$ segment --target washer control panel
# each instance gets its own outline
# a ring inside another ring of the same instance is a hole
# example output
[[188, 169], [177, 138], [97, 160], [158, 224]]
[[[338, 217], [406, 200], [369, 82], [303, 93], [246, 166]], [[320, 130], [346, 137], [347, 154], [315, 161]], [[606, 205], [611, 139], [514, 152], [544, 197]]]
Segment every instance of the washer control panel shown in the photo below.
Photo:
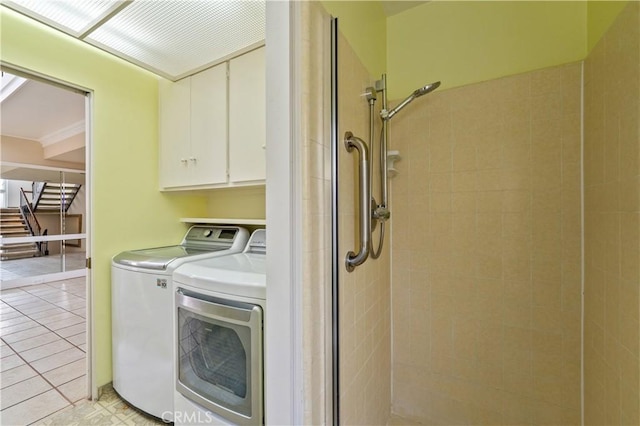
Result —
[[220, 226], [215, 226], [195, 225], [190, 228], [184, 240], [183, 245], [196, 245], [212, 243], [216, 245], [224, 244], [225, 245], [231, 245], [240, 232], [240, 227]]

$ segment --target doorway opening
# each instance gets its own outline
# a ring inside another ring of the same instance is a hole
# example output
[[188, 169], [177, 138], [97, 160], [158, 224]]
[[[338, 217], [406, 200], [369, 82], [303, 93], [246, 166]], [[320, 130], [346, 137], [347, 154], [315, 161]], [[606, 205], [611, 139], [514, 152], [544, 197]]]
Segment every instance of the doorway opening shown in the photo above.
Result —
[[3, 118], [0, 124], [0, 298], [2, 365], [2, 418], [11, 423], [11, 419], [21, 422], [21, 413], [37, 414], [40, 420], [67, 407], [81, 403], [91, 396], [90, 317], [90, 278], [86, 265], [90, 256], [88, 243], [90, 210], [88, 149], [90, 144], [89, 119], [90, 96], [87, 92], [3, 65], [0, 92], [0, 106]]

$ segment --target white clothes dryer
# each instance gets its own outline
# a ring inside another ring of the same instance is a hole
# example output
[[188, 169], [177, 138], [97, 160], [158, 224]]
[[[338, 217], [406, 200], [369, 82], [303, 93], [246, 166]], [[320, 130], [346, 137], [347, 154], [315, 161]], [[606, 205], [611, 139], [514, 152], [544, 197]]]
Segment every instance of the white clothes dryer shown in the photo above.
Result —
[[191, 227], [179, 245], [121, 252], [112, 259], [112, 333], [113, 387], [122, 398], [142, 411], [167, 421], [172, 421], [174, 396], [173, 323], [173, 298], [172, 273], [179, 266], [189, 262], [228, 255], [241, 252], [246, 245], [249, 235], [247, 229], [230, 226], [208, 226], [196, 225]]
[[264, 425], [263, 368], [263, 327], [266, 304], [266, 231], [262, 229], [253, 233], [243, 253], [185, 264], [176, 269], [173, 276], [175, 295], [175, 382], [174, 425], [210, 424], [223, 425]]

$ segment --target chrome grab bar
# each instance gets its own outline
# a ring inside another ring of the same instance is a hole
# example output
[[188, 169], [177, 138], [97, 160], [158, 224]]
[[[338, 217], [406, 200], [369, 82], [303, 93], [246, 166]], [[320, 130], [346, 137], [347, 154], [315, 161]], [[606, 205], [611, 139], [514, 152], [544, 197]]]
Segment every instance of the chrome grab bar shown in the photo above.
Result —
[[348, 272], [352, 272], [356, 266], [360, 265], [365, 262], [369, 255], [371, 228], [371, 211], [370, 190], [369, 169], [368, 148], [365, 142], [348, 131], [346, 132], [344, 141], [347, 152], [352, 152], [354, 148], [359, 152], [359, 191], [360, 241], [360, 249], [357, 254], [352, 251], [348, 252], [345, 259], [345, 265]]

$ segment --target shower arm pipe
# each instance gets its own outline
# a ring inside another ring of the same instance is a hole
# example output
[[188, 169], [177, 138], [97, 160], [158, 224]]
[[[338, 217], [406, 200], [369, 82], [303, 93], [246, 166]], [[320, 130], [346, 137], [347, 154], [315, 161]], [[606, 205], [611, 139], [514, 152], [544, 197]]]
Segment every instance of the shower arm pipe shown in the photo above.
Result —
[[358, 254], [351, 251], [348, 252], [345, 259], [345, 265], [348, 272], [352, 272], [356, 267], [364, 263], [367, 259], [369, 255], [371, 228], [371, 211], [369, 169], [368, 149], [365, 142], [348, 131], [345, 134], [345, 147], [349, 153], [356, 149], [359, 154], [359, 204], [360, 248]]

